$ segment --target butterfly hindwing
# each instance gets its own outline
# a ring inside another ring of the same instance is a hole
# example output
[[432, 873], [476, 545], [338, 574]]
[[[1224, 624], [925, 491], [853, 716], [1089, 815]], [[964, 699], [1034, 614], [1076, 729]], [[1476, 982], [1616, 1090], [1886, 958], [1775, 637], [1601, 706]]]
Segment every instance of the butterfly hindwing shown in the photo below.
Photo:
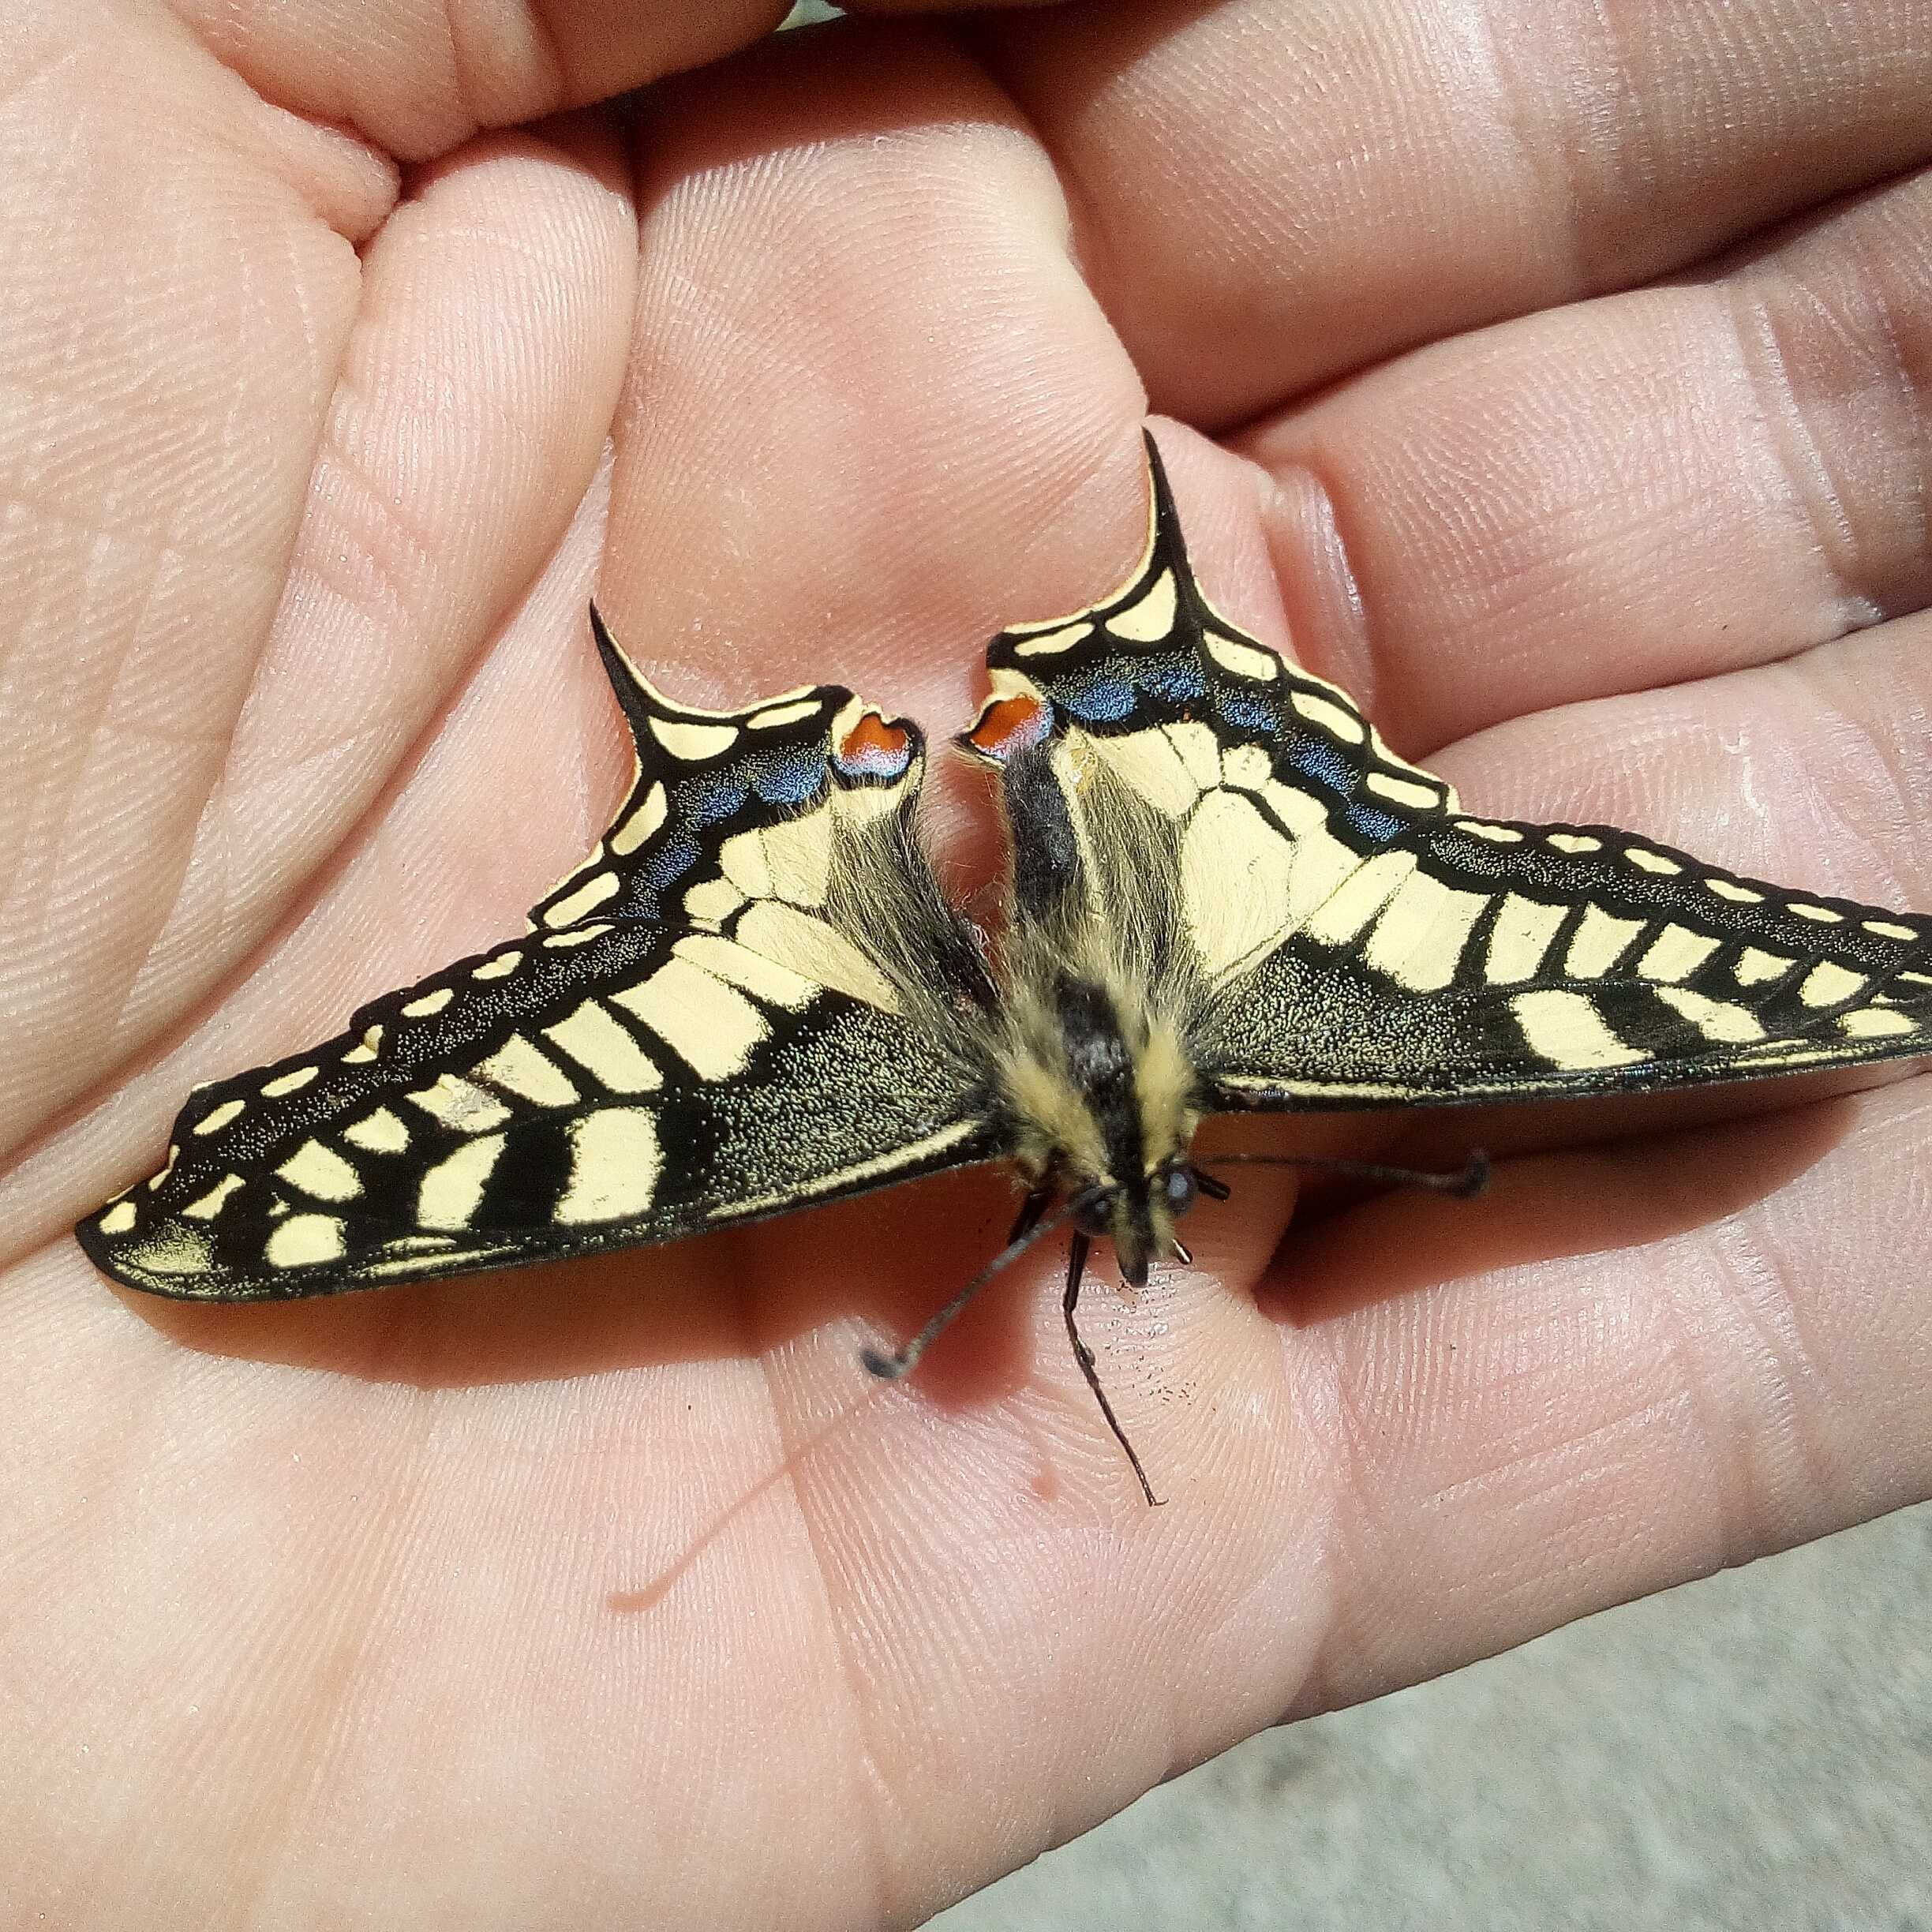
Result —
[[[1090, 926], [1121, 956], [1121, 968], [1186, 1009], [1186, 1040], [1208, 1109], [1342, 1107], [1639, 1089], [1932, 1052], [1932, 924], [1921, 919], [1739, 878], [1646, 839], [1608, 828], [1503, 825], [1466, 816], [1445, 782], [1391, 753], [1346, 693], [1293, 667], [1213, 610], [1194, 582], [1159, 456], [1150, 440], [1154, 515], [1146, 556], [1124, 587], [1084, 612], [1001, 633], [989, 652], [994, 692], [964, 743], [1004, 769], [1017, 854], [1042, 843], [1058, 875], [1082, 882]], [[1035, 841], [1020, 818], [1059, 829]]]
[[[199, 1091], [177, 1121], [167, 1167], [82, 1223], [82, 1243], [107, 1272], [150, 1291], [205, 1298], [281, 1298], [661, 1241], [983, 1158], [998, 1150], [976, 1073], [949, 1037], [948, 1004], [986, 997], [976, 953], [942, 903], [907, 829], [923, 767], [917, 732], [829, 685], [795, 692], [738, 713], [697, 713], [665, 701], [631, 666], [599, 623], [599, 643], [636, 737], [639, 768], [629, 796], [594, 853], [537, 906], [530, 934], [364, 1007], [339, 1038], [278, 1065]], [[895, 951], [869, 945], [862, 908], [895, 923]]]

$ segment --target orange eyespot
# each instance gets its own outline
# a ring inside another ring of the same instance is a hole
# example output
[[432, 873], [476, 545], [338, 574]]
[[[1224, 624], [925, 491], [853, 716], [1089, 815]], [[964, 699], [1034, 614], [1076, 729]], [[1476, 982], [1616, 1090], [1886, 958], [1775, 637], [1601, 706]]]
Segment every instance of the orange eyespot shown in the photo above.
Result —
[[909, 766], [914, 754], [915, 738], [909, 730], [883, 717], [878, 712], [865, 711], [835, 749], [834, 761], [840, 770], [848, 776], [889, 779], [897, 777]]
[[959, 740], [971, 751], [993, 762], [1004, 764], [1020, 751], [1039, 743], [1047, 734], [1051, 724], [1050, 707], [1032, 695], [1023, 693], [988, 700], [972, 727]]

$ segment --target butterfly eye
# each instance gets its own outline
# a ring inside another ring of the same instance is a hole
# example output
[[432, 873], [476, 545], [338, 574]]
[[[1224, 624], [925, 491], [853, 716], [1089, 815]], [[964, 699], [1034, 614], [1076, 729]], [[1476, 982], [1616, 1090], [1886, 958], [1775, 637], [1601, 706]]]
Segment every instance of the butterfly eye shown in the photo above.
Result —
[[1169, 1169], [1164, 1180], [1163, 1187], [1166, 1204], [1170, 1213], [1177, 1217], [1185, 1214], [1193, 1206], [1198, 1196], [1198, 1187], [1193, 1172], [1185, 1166]]
[[1074, 1219], [1080, 1230], [1091, 1236], [1104, 1236], [1110, 1234], [1114, 1196], [1111, 1191], [1095, 1191], [1080, 1198], [1075, 1207]]

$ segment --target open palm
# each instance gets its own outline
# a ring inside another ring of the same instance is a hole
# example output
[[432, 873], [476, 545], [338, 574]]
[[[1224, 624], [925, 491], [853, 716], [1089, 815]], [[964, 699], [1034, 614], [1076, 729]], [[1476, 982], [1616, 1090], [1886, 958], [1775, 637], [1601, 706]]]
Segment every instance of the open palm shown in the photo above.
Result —
[[[18, 1919], [78, 1926], [842, 1926], [913, 1920], [1263, 1724], [1436, 1672], [1596, 1608], [1922, 1496], [1932, 1478], [1920, 1083], [1806, 1103], [1773, 1086], [1714, 1112], [1550, 1110], [1479, 1124], [1503, 1157], [1488, 1198], [1341, 1202], [1284, 1243], [1289, 1190], [1271, 1171], [1189, 1222], [1195, 1264], [1088, 1318], [1104, 1378], [1170, 1507], [1148, 1511], [1068, 1358], [1039, 1252], [896, 1389], [859, 1372], [861, 1341], [903, 1337], [999, 1243], [1011, 1190], [975, 1173], [665, 1250], [282, 1308], [180, 1309], [110, 1290], [65, 1229], [151, 1163], [186, 1088], [323, 1037], [359, 1002], [504, 935], [601, 829], [627, 758], [582, 618], [593, 587], [635, 654], [681, 698], [721, 705], [828, 678], [945, 731], [970, 715], [987, 632], [1090, 601], [1125, 568], [1144, 527], [1140, 424], [1157, 411], [1202, 579], [1231, 616], [1342, 684], [1483, 812], [1622, 822], [1741, 870], [1894, 905], [1931, 901], [1932, 144], [1932, 6], [1228, 0], [848, 23], [736, 54], [781, 9], [545, 5], [358, 9], [3, 4], [0, 436], [4, 1229], [0, 1835]], [[942, 778], [930, 817], [964, 891], [991, 866], [983, 794]], [[1440, 1117], [1394, 1140], [1301, 1123], [1294, 1144], [1452, 1158], [1477, 1129]], [[713, 60], [613, 110], [618, 92]]]

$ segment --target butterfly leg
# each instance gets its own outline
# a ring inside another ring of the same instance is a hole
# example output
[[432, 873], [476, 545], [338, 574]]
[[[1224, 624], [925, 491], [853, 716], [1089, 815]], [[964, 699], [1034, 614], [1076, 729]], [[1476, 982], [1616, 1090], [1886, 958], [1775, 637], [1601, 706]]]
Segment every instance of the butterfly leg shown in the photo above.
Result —
[[[1050, 1189], [1035, 1189], [1024, 1200], [1006, 1245], [998, 1256], [969, 1281], [961, 1290], [933, 1317], [912, 1340], [896, 1354], [888, 1354], [869, 1345], [860, 1350], [860, 1361], [870, 1373], [883, 1380], [897, 1380], [909, 1372], [933, 1341], [963, 1309], [979, 1290], [1050, 1229], [1042, 1227], [1043, 1220], [1054, 1197]], [[1055, 1218], [1055, 1225], [1065, 1216], [1067, 1211]]]
[[1010, 1246], [1030, 1234], [1043, 1219], [1054, 1197], [1052, 1189], [1042, 1187], [1032, 1189], [1022, 1202], [1009, 1235], [1007, 1245]]
[[1140, 1458], [1124, 1432], [1097, 1378], [1095, 1356], [1078, 1334], [1074, 1316], [1090, 1246], [1089, 1236], [1076, 1230], [1072, 1241], [1068, 1279], [1062, 1303], [1065, 1326], [1077, 1364], [1110, 1429], [1126, 1455], [1150, 1506], [1160, 1507], [1163, 1500], [1155, 1496]]

